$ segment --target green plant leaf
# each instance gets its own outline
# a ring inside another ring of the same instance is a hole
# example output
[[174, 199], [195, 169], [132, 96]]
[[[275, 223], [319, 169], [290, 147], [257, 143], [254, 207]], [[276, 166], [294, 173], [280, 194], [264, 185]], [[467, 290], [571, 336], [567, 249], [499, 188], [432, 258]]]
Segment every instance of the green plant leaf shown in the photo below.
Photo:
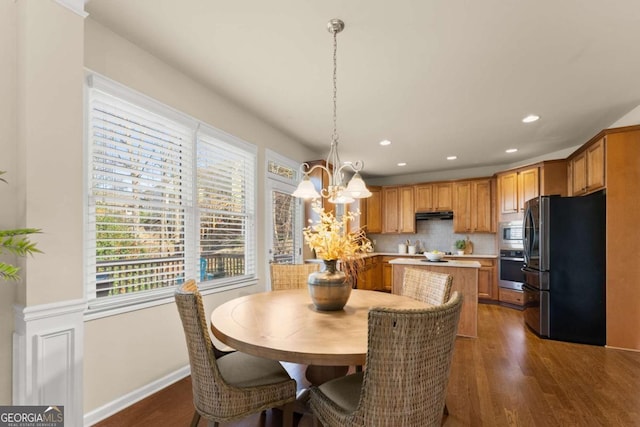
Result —
[[20, 279], [18, 274], [19, 268], [11, 265], [10, 264], [0, 263], [0, 279], [5, 280], [12, 280], [16, 281]]

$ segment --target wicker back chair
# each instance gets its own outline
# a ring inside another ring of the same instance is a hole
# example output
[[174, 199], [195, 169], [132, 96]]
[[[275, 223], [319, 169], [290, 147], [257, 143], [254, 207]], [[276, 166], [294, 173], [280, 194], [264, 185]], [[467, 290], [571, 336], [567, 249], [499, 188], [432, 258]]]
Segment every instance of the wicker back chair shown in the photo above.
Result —
[[417, 268], [406, 267], [404, 272], [402, 291], [402, 295], [433, 305], [438, 305], [443, 304], [449, 300], [451, 292], [453, 276], [449, 274], [445, 274]]
[[278, 362], [253, 356], [240, 352], [232, 352], [216, 359], [207, 326], [201, 296], [194, 281], [190, 280], [175, 291], [175, 298], [185, 334], [191, 368], [193, 400], [196, 411], [191, 424], [196, 427], [201, 416], [209, 420], [213, 426], [218, 426], [218, 423], [243, 418], [251, 414], [260, 412], [266, 409], [283, 406], [284, 425], [291, 426], [293, 422], [293, 406], [296, 396], [296, 383]]
[[319, 270], [319, 264], [315, 263], [306, 263], [304, 264], [270, 264], [271, 290], [303, 289], [307, 288], [308, 275]]
[[437, 426], [441, 424], [450, 369], [463, 297], [455, 291], [452, 298], [445, 304], [424, 309], [406, 309], [374, 308], [369, 311], [368, 351], [365, 371], [329, 381], [317, 387], [312, 387], [310, 404], [315, 417], [314, 422], [320, 421], [323, 426], [395, 426], [412, 427]]

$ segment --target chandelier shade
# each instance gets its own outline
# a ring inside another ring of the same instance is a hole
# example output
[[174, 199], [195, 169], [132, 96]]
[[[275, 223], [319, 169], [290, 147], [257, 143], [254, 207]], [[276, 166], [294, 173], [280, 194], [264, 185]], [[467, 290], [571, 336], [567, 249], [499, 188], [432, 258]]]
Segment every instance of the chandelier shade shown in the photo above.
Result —
[[[307, 199], [326, 198], [330, 203], [339, 204], [351, 203], [356, 199], [369, 197], [373, 194], [367, 189], [366, 185], [359, 172], [363, 169], [364, 165], [362, 161], [342, 163], [339, 158], [338, 151], [337, 114], [337, 34], [344, 29], [344, 22], [338, 19], [331, 19], [328, 24], [328, 30], [333, 36], [333, 131], [329, 154], [325, 165], [315, 165], [311, 167], [306, 163], [302, 164], [300, 169], [303, 176], [292, 196]], [[309, 178], [309, 174], [318, 168], [328, 175], [328, 186], [318, 191]], [[346, 187], [343, 183], [344, 177], [343, 169], [350, 168], [354, 175]]]

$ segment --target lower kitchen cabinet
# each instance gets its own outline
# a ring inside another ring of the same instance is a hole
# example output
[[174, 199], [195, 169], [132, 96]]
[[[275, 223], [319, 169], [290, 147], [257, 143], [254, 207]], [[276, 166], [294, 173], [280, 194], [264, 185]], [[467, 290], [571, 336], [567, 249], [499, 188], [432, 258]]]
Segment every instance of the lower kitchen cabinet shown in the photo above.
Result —
[[515, 305], [521, 307], [524, 305], [524, 295], [522, 291], [514, 290], [513, 289], [499, 288], [499, 301], [502, 303], [506, 303], [511, 305]]
[[365, 258], [363, 266], [357, 277], [357, 288], [367, 290], [383, 290], [382, 277], [382, 264], [380, 256], [373, 256]]

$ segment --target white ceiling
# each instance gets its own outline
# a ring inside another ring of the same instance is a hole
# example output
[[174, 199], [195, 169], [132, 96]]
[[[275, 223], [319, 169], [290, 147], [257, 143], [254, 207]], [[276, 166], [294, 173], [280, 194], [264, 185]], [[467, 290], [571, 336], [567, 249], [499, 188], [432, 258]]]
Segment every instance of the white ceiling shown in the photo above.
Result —
[[[365, 160], [365, 176], [383, 176], [513, 163], [583, 143], [640, 104], [640, 0], [467, 0], [152, 0], [88, 0], [85, 10], [97, 21], [237, 103], [326, 157], [332, 131], [332, 37], [325, 27], [331, 18], [341, 18], [347, 27], [338, 36], [338, 128], [341, 160]], [[520, 120], [530, 112], [542, 116], [538, 122], [524, 125]], [[385, 149], [377, 143], [386, 138], [394, 143]], [[509, 156], [504, 149], [515, 147], [520, 151]], [[444, 160], [447, 155], [458, 155], [457, 161]], [[402, 161], [409, 163], [402, 169], [395, 164]]]

